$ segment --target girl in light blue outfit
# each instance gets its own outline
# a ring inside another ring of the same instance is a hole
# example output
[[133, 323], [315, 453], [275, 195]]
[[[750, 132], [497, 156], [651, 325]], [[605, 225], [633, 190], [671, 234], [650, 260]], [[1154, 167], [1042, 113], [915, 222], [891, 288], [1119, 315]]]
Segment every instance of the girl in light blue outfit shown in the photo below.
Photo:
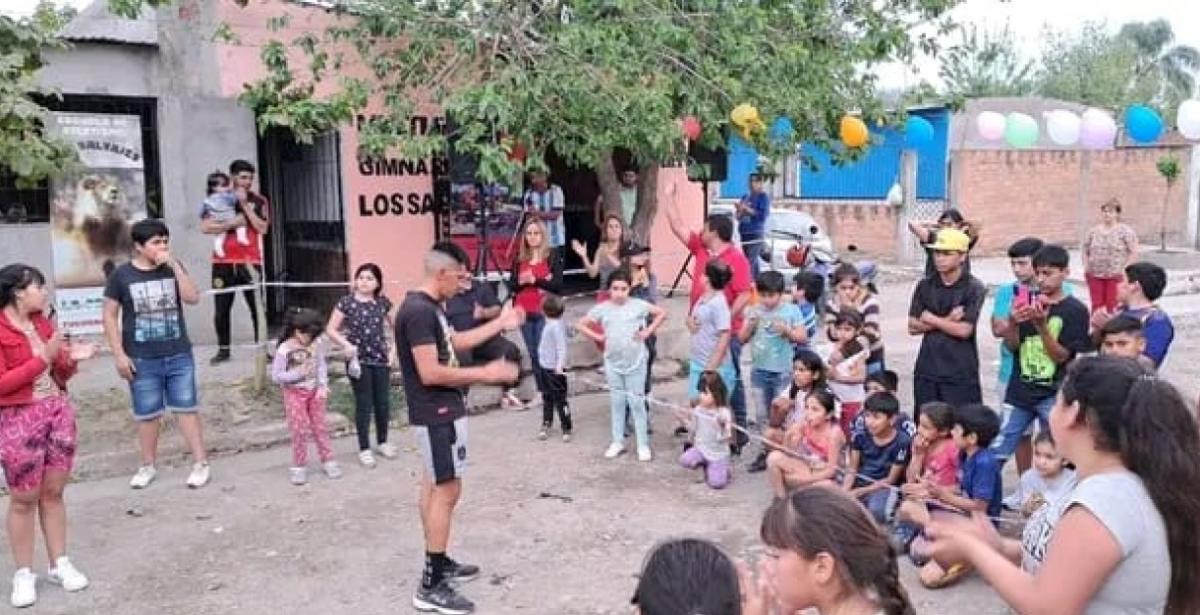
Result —
[[728, 390], [733, 390], [736, 374], [729, 349], [731, 338], [731, 313], [723, 290], [732, 278], [732, 272], [725, 263], [715, 259], [708, 262], [701, 283], [705, 285], [705, 290], [693, 308], [687, 323], [691, 336], [689, 358], [689, 397], [694, 406], [698, 399], [698, 385], [701, 374], [705, 371], [717, 372]]
[[[606, 458], [614, 458], [624, 452], [625, 425], [627, 408], [632, 410], [637, 443], [637, 452], [639, 461], [650, 461], [652, 457], [649, 442], [647, 415], [642, 393], [646, 377], [648, 353], [645, 342], [661, 325], [665, 317], [665, 310], [642, 300], [629, 297], [632, 277], [624, 267], [611, 274], [608, 281], [609, 300], [593, 307], [583, 319], [576, 324], [576, 328], [582, 335], [604, 345], [605, 372], [611, 392], [611, 426], [612, 442], [604, 454]], [[597, 332], [594, 327], [601, 324], [603, 332]]]

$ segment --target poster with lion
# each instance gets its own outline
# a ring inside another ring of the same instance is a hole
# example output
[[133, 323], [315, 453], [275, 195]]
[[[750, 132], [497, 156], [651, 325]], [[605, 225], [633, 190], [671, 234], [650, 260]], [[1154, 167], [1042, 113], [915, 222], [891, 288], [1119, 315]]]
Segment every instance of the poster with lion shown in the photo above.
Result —
[[49, 132], [76, 146], [80, 161], [78, 168], [51, 181], [51, 230], [56, 306], [60, 326], [79, 334], [99, 333], [102, 329], [103, 288], [108, 274], [119, 265], [129, 260], [132, 245], [129, 233], [131, 224], [146, 216], [144, 167], [140, 117], [133, 115], [61, 112], [51, 114], [48, 124]]

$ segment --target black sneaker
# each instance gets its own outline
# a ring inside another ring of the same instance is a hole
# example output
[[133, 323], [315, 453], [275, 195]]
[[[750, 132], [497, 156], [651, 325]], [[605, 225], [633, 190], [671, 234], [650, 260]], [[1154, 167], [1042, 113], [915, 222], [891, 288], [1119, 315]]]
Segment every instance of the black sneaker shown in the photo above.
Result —
[[751, 473], [764, 472], [767, 468], [767, 452], [763, 451], [756, 457], [754, 461], [747, 465], [747, 472]]
[[464, 615], [475, 612], [475, 605], [456, 591], [448, 581], [444, 581], [431, 589], [426, 589], [419, 587], [412, 597], [412, 606], [421, 612], [434, 612], [444, 615]]
[[480, 572], [479, 566], [468, 564], [464, 564], [451, 559], [447, 558], [448, 562], [444, 570], [444, 574], [447, 579], [458, 581], [468, 581], [477, 577]]
[[679, 426], [674, 429], [673, 435], [677, 437], [684, 437], [688, 435], [688, 428], [684, 426]]
[[220, 364], [231, 360], [231, 356], [229, 351], [224, 350], [220, 351], [210, 359], [210, 365], [215, 366]]

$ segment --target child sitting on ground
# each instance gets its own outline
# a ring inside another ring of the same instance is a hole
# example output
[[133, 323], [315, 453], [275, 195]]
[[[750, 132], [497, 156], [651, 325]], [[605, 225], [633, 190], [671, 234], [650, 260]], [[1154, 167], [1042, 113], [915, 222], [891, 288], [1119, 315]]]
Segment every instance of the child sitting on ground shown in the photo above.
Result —
[[285, 413], [292, 440], [293, 461], [290, 473], [291, 483], [298, 486], [307, 483], [307, 440], [314, 440], [323, 469], [328, 478], [335, 479], [342, 477], [342, 472], [334, 457], [326, 422], [326, 402], [329, 391], [325, 342], [317, 341], [324, 329], [324, 319], [311, 309], [299, 309], [291, 312], [287, 317], [273, 361], [271, 373], [272, 380], [281, 386]]
[[768, 426], [763, 435], [768, 443], [778, 446], [784, 445], [784, 433], [793, 426], [803, 422], [807, 407], [806, 398], [815, 391], [827, 389], [824, 364], [816, 353], [809, 350], [802, 350], [797, 352], [793, 360], [792, 383], [785, 395], [777, 398], [772, 403]]
[[[880, 392], [886, 392], [896, 396], [898, 392], [899, 377], [893, 370], [883, 370], [868, 374], [864, 383], [865, 394], [869, 396]], [[910, 438], [916, 437], [917, 426], [908, 413], [902, 410], [896, 414], [894, 422], [897, 429], [906, 432]], [[855, 419], [851, 426], [850, 435], [847, 437], [852, 439], [855, 433], [860, 433], [866, 431], [865, 418], [861, 413]]]
[[1077, 482], [1076, 472], [1068, 466], [1068, 462], [1059, 454], [1050, 432], [1041, 432], [1035, 437], [1034, 446], [1033, 467], [1026, 471], [1020, 478], [1016, 491], [1008, 498], [1004, 499], [1004, 507], [1018, 510], [1026, 519], [1043, 506], [1059, 501], [1074, 489]]
[[[953, 407], [943, 402], [929, 402], [922, 407], [917, 427], [917, 433], [913, 440], [912, 456], [906, 474], [906, 481], [901, 490], [903, 495], [910, 497], [918, 497], [926, 492], [925, 482], [952, 489], [958, 485], [959, 449], [951, 435], [954, 422]], [[901, 520], [893, 531], [898, 553], [907, 553], [909, 545], [920, 530], [915, 525]]]
[[905, 432], [896, 428], [894, 420], [899, 411], [899, 403], [896, 397], [889, 393], [876, 393], [867, 398], [863, 407], [866, 428], [864, 432], [856, 433], [851, 441], [849, 460], [843, 482], [844, 489], [861, 501], [880, 524], [887, 524], [896, 488], [902, 482], [912, 445], [912, 438]]
[[[202, 203], [200, 217], [211, 219], [216, 222], [223, 224], [231, 223], [241, 215], [241, 207], [237, 195], [234, 191], [229, 176], [217, 170], [206, 177], [206, 197]], [[213, 237], [213, 254], [219, 258], [225, 258], [225, 241], [227, 233], [222, 233]], [[232, 231], [235, 235], [236, 241], [242, 245], [249, 245], [247, 227], [243, 224]]]
[[[995, 519], [1002, 513], [1002, 495], [1001, 466], [989, 448], [1000, 429], [999, 416], [990, 408], [980, 404], [968, 404], [954, 409], [954, 426], [951, 433], [954, 442], [961, 452], [959, 458], [959, 489], [943, 486], [931, 480], [922, 479], [918, 487], [907, 489], [905, 493], [907, 500], [900, 506], [899, 517], [923, 529], [929, 522], [931, 509], [949, 510], [961, 514], [981, 512]], [[945, 568], [936, 561], [926, 561], [924, 540], [918, 539], [911, 544], [910, 555], [921, 567], [919, 578], [922, 584], [931, 589], [946, 587], [956, 582], [970, 570], [965, 563], [951, 565]]]
[[867, 374], [866, 362], [871, 351], [860, 337], [862, 330], [862, 320], [858, 313], [850, 310], [843, 310], [833, 318], [833, 330], [836, 340], [828, 361], [829, 371], [828, 378], [830, 388], [840, 401], [840, 423], [845, 433], [849, 438], [853, 424], [861, 409], [866, 395], [864, 385]]
[[698, 403], [690, 410], [676, 409], [680, 419], [690, 422], [691, 431], [694, 435], [692, 445], [685, 450], [679, 460], [681, 465], [689, 469], [703, 468], [707, 485], [714, 489], [722, 489], [727, 485], [730, 477], [730, 463], [733, 417], [728, 405], [728, 393], [720, 376], [712, 371], [702, 373], [699, 379]]
[[[845, 438], [836, 419], [836, 400], [828, 390], [817, 390], [806, 396], [806, 409], [804, 421], [789, 428], [784, 438], [786, 450], [773, 450], [767, 457], [768, 480], [776, 497], [785, 497], [790, 489], [808, 486], [834, 480], [845, 443]], [[802, 454], [806, 458], [797, 458], [796, 453]]]

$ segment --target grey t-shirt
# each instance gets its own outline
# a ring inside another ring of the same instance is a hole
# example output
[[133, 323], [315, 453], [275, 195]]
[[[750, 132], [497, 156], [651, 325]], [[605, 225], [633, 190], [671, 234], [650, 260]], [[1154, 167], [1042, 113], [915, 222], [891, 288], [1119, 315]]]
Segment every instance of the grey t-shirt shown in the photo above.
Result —
[[544, 369], [554, 371], [565, 369], [566, 357], [567, 335], [563, 321], [559, 318], [547, 318], [538, 347], [538, 357], [539, 365]]
[[[724, 294], [720, 292], [715, 292], [710, 295], [701, 299], [694, 307], [692, 315], [699, 322], [699, 330], [691, 336], [690, 360], [703, 366], [707, 364], [716, 346], [722, 331], [729, 331], [732, 335], [731, 326], [731, 314]], [[719, 366], [720, 369], [733, 366], [729, 352], [726, 352]]]
[[1023, 568], [1034, 574], [1042, 564], [1056, 525], [1066, 511], [1073, 506], [1083, 506], [1104, 525], [1120, 545], [1122, 559], [1084, 610], [1085, 615], [1161, 615], [1166, 607], [1171, 571], [1165, 523], [1140, 479], [1132, 472], [1123, 471], [1094, 475], [1083, 479], [1069, 495], [1040, 509], [1030, 520], [1023, 533]]
[[632, 373], [645, 366], [648, 355], [646, 344], [635, 337], [636, 333], [646, 325], [646, 319], [650, 311], [650, 304], [640, 299], [629, 298], [620, 306], [610, 300], [595, 306], [588, 312], [587, 317], [600, 323], [605, 330], [605, 369], [625, 374]]

